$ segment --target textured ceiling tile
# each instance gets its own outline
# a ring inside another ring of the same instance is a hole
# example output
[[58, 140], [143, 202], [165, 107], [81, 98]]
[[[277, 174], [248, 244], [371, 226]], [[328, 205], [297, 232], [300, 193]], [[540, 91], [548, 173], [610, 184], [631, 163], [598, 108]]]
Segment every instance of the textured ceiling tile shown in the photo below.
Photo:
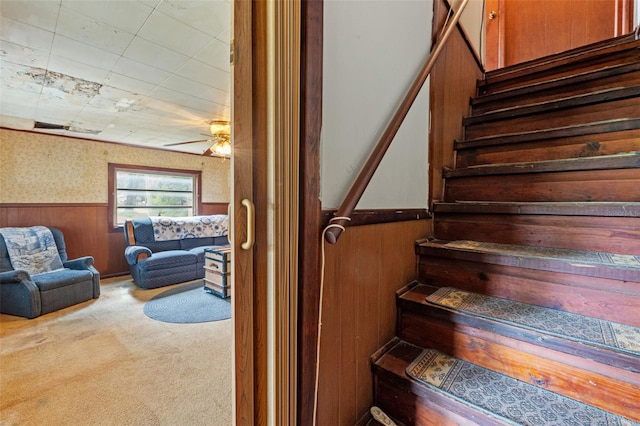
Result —
[[217, 88], [224, 91], [230, 92], [230, 73], [224, 71], [212, 66], [207, 65], [199, 61], [192, 59], [175, 73], [185, 78], [191, 79], [202, 84]]
[[231, 27], [229, 27], [226, 29], [216, 37], [217, 39], [226, 43], [230, 43], [230, 42], [232, 38]]
[[52, 55], [49, 60], [48, 70], [54, 72], [65, 74], [71, 77], [86, 80], [97, 83], [102, 84], [104, 80], [108, 75], [108, 71], [103, 69], [94, 67], [90, 65], [78, 62], [57, 56]]
[[47, 51], [43, 51], [30, 48], [6, 41], [0, 40], [0, 62], [6, 63], [9, 62], [15, 64], [21, 64], [34, 67], [42, 68], [46, 68], [49, 54]]
[[62, 7], [59, 12], [58, 25], [56, 29], [56, 33], [119, 55], [123, 53], [134, 37], [134, 34], [117, 28], [92, 18], [83, 15], [73, 10]]
[[162, 13], [157, 12], [152, 14], [138, 34], [140, 37], [175, 51], [191, 57], [209, 43], [213, 37]]
[[[161, 87], [166, 88], [174, 92], [177, 92], [183, 95], [187, 95], [212, 103], [219, 104], [225, 106], [229, 106], [231, 101], [230, 97], [230, 93], [209, 86], [205, 86], [190, 80], [183, 79], [177, 76], [173, 76], [163, 83]], [[187, 102], [194, 102], [193, 98], [182, 103], [182, 105], [187, 107], [195, 105], [187, 104]]]
[[209, 111], [213, 107], [212, 102], [183, 93], [163, 88], [164, 87], [157, 87], [150, 95], [152, 98], [167, 102], [171, 101], [179, 106], [183, 106], [198, 110], [205, 112]]
[[54, 38], [51, 54], [63, 58], [105, 70], [110, 71], [116, 63], [120, 56], [110, 52], [68, 38], [58, 34]]
[[[230, 115], [229, 29], [232, 3], [228, 1], [113, 0], [0, 0], [0, 121], [9, 128], [32, 129], [34, 120], [73, 126], [76, 130], [90, 133], [74, 133], [100, 140], [137, 144], [200, 154], [199, 147], [194, 148], [189, 144], [173, 148], [163, 146], [167, 143], [208, 138], [208, 122], [213, 119], [228, 120]], [[142, 25], [144, 37], [136, 39], [135, 34]], [[70, 132], [56, 131], [64, 135]]]
[[124, 31], [135, 34], [142, 26], [154, 9], [138, 1], [122, 0], [115, 2], [112, 0], [63, 0], [62, 7], [73, 10], [83, 15], [94, 19]]
[[102, 86], [99, 91], [99, 94], [88, 101], [88, 107], [94, 110], [102, 110], [106, 113], [118, 113], [134, 111], [138, 111], [144, 109], [144, 105], [146, 97], [141, 95], [135, 95], [129, 92], [107, 86]]
[[155, 85], [159, 84], [171, 75], [170, 73], [127, 58], [122, 57], [114, 67], [112, 71], [118, 74], [124, 75], [131, 78], [147, 82], [147, 83]]
[[152, 84], [145, 82], [126, 76], [112, 72], [110, 72], [104, 81], [104, 85], [128, 91], [134, 94], [148, 95], [156, 86]]
[[128, 58], [168, 72], [174, 72], [186, 63], [191, 57], [184, 55], [151, 42], [140, 38], [135, 38], [123, 55]]
[[46, 70], [42, 68], [26, 66], [5, 61], [0, 62], [0, 73], [3, 91], [7, 89], [23, 90], [26, 93], [40, 93], [44, 84], [46, 72]]
[[197, 54], [193, 58], [203, 63], [220, 69], [227, 72], [230, 72], [230, 45], [217, 39], [214, 39]]
[[39, 92], [25, 92], [21, 90], [13, 88], [2, 86], [2, 96], [0, 96], [0, 113], [3, 115], [25, 118], [32, 118], [35, 114], [37, 102], [40, 96]]
[[29, 47], [37, 50], [48, 51], [51, 45], [53, 38], [53, 32], [8, 19], [3, 16], [0, 19], [0, 39], [14, 43], [23, 46]]
[[198, 0], [192, 1], [179, 0], [177, 1], [164, 1], [158, 6], [158, 10], [190, 26], [214, 37], [230, 27], [231, 6], [229, 2], [221, 0], [199, 1]]
[[31, 1], [27, 2], [22, 0], [18, 1], [1, 0], [0, 3], [0, 14], [4, 17], [52, 32], [55, 30], [58, 8], [59, 6], [57, 2], [49, 1]]
[[81, 111], [81, 107], [77, 107], [67, 102], [63, 98], [59, 97], [59, 93], [55, 93], [49, 97], [44, 93], [39, 102], [35, 118], [36, 121], [65, 125], [71, 125], [77, 114]]
[[202, 99], [212, 101], [214, 97], [219, 100], [223, 100], [228, 98], [228, 93], [218, 89], [192, 81], [176, 75], [173, 75], [167, 79], [161, 86], [165, 88]]

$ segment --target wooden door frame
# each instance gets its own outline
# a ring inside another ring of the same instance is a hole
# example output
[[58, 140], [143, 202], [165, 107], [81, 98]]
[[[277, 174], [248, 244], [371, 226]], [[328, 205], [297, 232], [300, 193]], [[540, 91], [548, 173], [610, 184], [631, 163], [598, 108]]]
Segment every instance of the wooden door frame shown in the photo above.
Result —
[[[269, 41], [274, 35], [268, 25], [270, 5], [266, 2], [237, 0], [234, 4], [234, 101], [239, 107], [234, 109], [234, 149], [232, 173], [248, 161], [252, 161], [252, 171], [239, 186], [234, 180], [232, 195], [234, 258], [234, 420], [235, 424], [268, 424], [277, 419], [284, 424], [311, 424], [314, 399], [318, 302], [319, 298], [321, 206], [320, 202], [319, 153], [322, 101], [322, 62], [323, 0], [300, 0], [299, 23], [293, 18], [289, 25], [299, 26], [300, 84], [300, 109], [298, 142], [300, 155], [299, 178], [299, 229], [297, 288], [289, 294], [297, 295], [297, 301], [291, 301], [284, 316], [280, 312], [281, 326], [286, 327], [286, 318], [297, 320], [297, 333], [289, 343], [295, 347], [288, 352], [293, 383], [269, 383], [268, 374], [277, 382], [287, 377], [269, 369], [269, 335], [272, 331], [267, 329], [269, 317], [264, 301], [269, 297], [267, 285], [258, 278], [267, 276], [267, 215], [256, 215], [256, 242], [252, 253], [240, 251], [236, 246], [246, 238], [246, 213], [241, 204], [242, 199], [252, 197], [256, 212], [267, 211], [267, 186], [268, 173], [266, 161], [270, 134], [268, 109], [269, 85], [267, 71], [269, 59]], [[287, 353], [280, 353], [281, 369], [287, 369]], [[275, 403], [268, 398], [269, 389], [283, 393], [275, 396]], [[286, 408], [285, 398], [294, 403]], [[242, 262], [250, 262], [250, 269]], [[283, 411], [274, 414], [273, 409]]]
[[266, 304], [258, 302], [266, 300], [266, 280], [262, 279], [267, 273], [266, 239], [267, 235], [265, 215], [259, 215], [254, 219], [255, 241], [251, 250], [243, 250], [240, 245], [247, 240], [247, 210], [241, 200], [251, 200], [255, 211], [265, 211], [267, 200], [266, 194], [267, 108], [267, 15], [266, 2], [236, 0], [233, 4], [233, 39], [232, 44], [233, 66], [233, 91], [232, 112], [233, 134], [232, 179], [233, 183], [231, 204], [232, 220], [231, 232], [233, 249], [232, 262], [233, 288], [232, 292], [234, 341], [233, 354], [233, 387], [234, 405], [233, 416], [235, 425], [266, 425], [268, 412], [267, 389], [267, 321]]
[[[503, 5], [506, 0], [485, 0], [484, 18], [485, 24], [485, 69], [492, 70], [505, 67], [505, 45], [507, 38], [506, 30], [502, 18], [505, 13]], [[634, 30], [634, 0], [616, 0], [616, 10], [614, 34], [611, 37], [624, 35], [630, 33]], [[491, 12], [495, 12], [497, 19], [489, 19]]]
[[300, 192], [300, 218], [299, 269], [298, 366], [297, 370], [298, 398], [297, 425], [312, 425], [314, 412], [317, 348], [320, 279], [321, 269], [320, 261], [321, 233], [320, 170], [320, 139], [322, 122], [323, 40], [323, 0], [303, 0], [301, 14], [301, 79]]

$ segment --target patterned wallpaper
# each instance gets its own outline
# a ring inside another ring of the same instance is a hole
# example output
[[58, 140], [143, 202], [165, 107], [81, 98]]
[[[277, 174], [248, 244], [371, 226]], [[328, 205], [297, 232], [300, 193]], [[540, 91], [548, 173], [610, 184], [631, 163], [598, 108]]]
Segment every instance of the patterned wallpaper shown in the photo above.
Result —
[[202, 202], [230, 202], [230, 160], [133, 147], [101, 142], [3, 129], [0, 129], [0, 203], [108, 203], [108, 163], [112, 163], [202, 171]]

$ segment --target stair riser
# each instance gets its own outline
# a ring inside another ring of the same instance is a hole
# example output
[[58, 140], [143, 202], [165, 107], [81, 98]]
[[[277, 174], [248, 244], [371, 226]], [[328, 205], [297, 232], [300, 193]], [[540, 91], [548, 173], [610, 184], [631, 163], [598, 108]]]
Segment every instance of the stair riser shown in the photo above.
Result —
[[410, 391], [410, 384], [407, 379], [380, 378], [377, 374], [374, 378], [374, 404], [396, 420], [408, 425], [432, 426], [489, 425], [506, 425], [506, 423], [501, 423], [491, 419], [489, 424], [484, 418], [479, 422], [474, 422], [457, 414], [454, 410], [458, 411], [465, 408], [462, 404], [450, 404], [450, 410], [438, 406], [433, 400], [439, 398], [435, 392], [428, 397], [420, 397]]
[[403, 343], [397, 346], [393, 345], [385, 349], [377, 356], [372, 356], [372, 367], [374, 387], [374, 404], [381, 408], [385, 413], [407, 425], [432, 425], [436, 426], [445, 425], [505, 425], [505, 423], [435, 391], [420, 385], [408, 378], [405, 372], [408, 365], [423, 352], [421, 348]]
[[442, 318], [429, 317], [424, 314], [403, 309], [399, 315], [402, 333], [399, 337], [420, 347], [433, 348], [470, 362], [532, 384], [620, 415], [631, 416], [635, 420], [640, 420], [640, 415], [635, 408], [640, 397], [640, 375], [602, 364], [596, 365], [591, 361], [510, 338], [462, 324], [455, 324]]
[[609, 155], [635, 151], [640, 151], [640, 129], [626, 131], [567, 138], [560, 138], [516, 144], [489, 146], [484, 148], [464, 149], [457, 151], [456, 158], [456, 167], [461, 168], [478, 165], [511, 163], [520, 162], [524, 159], [528, 161], [543, 161]]
[[584, 315], [640, 327], [640, 283], [624, 282], [615, 280], [516, 267], [427, 256], [420, 256], [418, 271], [418, 280], [423, 283], [440, 287], [450, 286], [464, 290]]
[[640, 168], [632, 169], [598, 170], [502, 175], [459, 177], [446, 179], [444, 202], [476, 201], [511, 202], [637, 202], [640, 198]]
[[553, 247], [569, 249], [598, 251], [625, 254], [640, 254], [640, 218], [587, 217], [583, 216], [541, 216], [531, 215], [509, 216], [488, 214], [484, 215], [464, 214], [439, 214], [434, 222], [434, 234], [437, 239], [452, 241], [457, 240], [469, 240], [508, 244], [528, 245], [542, 247]]
[[536, 83], [543, 82], [563, 77], [600, 69], [613, 64], [622, 64], [637, 63], [638, 57], [637, 42], [627, 42], [617, 46], [607, 48], [592, 54], [586, 55], [579, 61], [565, 61], [561, 60], [556, 64], [543, 64], [517, 70], [513, 68], [493, 71], [487, 74], [487, 79], [478, 83], [478, 95], [492, 93], [525, 86]]
[[496, 135], [556, 128], [566, 126], [583, 124], [600, 121], [617, 119], [621, 117], [636, 118], [640, 116], [640, 102], [637, 97], [559, 110], [552, 110], [542, 113], [475, 124], [465, 126], [465, 139], [469, 139]]
[[561, 87], [556, 87], [532, 93], [525, 93], [521, 94], [515, 93], [509, 97], [505, 93], [503, 99], [498, 99], [490, 101], [478, 103], [472, 107], [472, 115], [476, 115], [507, 108], [532, 104], [556, 100], [578, 95], [581, 95], [603, 90], [636, 85], [640, 84], [640, 70], [627, 73], [594, 80], [582, 83], [571, 84]]

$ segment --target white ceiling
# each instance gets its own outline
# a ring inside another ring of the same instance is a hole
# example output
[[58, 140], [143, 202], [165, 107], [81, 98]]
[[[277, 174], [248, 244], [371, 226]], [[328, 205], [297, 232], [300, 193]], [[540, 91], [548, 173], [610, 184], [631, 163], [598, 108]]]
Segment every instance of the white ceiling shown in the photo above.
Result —
[[[209, 136], [208, 123], [213, 120], [230, 120], [230, 72], [229, 57], [231, 0], [40, 0], [0, 1], [0, 127], [22, 129], [201, 154], [212, 144], [205, 142], [166, 147], [166, 144], [205, 139]], [[67, 126], [67, 130], [34, 130], [35, 121]]]

